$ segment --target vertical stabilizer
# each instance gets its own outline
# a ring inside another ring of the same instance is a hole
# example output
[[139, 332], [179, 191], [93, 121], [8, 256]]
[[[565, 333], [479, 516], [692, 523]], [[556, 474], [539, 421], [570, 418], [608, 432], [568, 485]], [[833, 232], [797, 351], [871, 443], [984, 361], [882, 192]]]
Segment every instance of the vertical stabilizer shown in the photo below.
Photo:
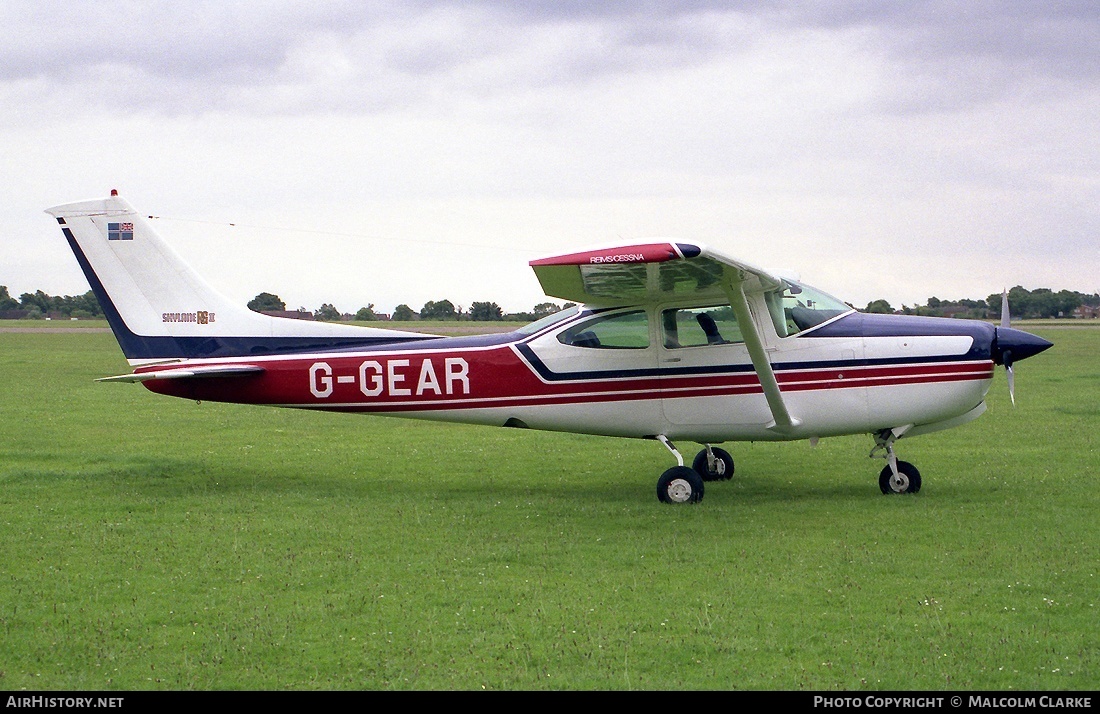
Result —
[[132, 362], [169, 359], [240, 356], [371, 345], [425, 338], [423, 334], [274, 317], [256, 313], [220, 294], [188, 266], [176, 252], [156, 234], [149, 222], [113, 191], [108, 198], [65, 204], [46, 210], [57, 219], [111, 325], [126, 357]]

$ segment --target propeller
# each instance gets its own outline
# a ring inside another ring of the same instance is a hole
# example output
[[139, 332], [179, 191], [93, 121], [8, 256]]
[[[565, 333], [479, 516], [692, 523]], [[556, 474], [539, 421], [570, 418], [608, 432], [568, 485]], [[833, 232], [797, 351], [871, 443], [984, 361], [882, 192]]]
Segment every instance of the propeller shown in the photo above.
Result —
[[[1012, 353], [1010, 349], [1004, 351], [1002, 355], [1003, 363], [1005, 367], [1010, 398], [1012, 405], [1015, 406], [1014, 391], [1014, 372], [1012, 366]], [[1010, 312], [1007, 289], [1003, 289], [1002, 297], [1000, 325], [1001, 328], [1010, 328]]]
[[1010, 313], [1007, 290], [1002, 295], [1001, 319], [1000, 324], [995, 330], [996, 334], [992, 351], [995, 363], [1005, 365], [1010, 397], [1013, 405], [1015, 405], [1014, 390], [1014, 374], [1013, 367], [1014, 363], [1048, 349], [1053, 343], [1032, 334], [1010, 327]]

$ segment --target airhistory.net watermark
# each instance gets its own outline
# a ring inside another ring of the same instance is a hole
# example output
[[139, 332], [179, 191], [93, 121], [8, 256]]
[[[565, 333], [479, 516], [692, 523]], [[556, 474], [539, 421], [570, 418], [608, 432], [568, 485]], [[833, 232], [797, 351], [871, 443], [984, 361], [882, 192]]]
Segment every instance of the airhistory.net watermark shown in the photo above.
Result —
[[124, 697], [72, 697], [37, 695], [23, 696], [9, 695], [6, 699], [5, 708], [63, 708], [67, 709], [80, 708], [122, 708]]

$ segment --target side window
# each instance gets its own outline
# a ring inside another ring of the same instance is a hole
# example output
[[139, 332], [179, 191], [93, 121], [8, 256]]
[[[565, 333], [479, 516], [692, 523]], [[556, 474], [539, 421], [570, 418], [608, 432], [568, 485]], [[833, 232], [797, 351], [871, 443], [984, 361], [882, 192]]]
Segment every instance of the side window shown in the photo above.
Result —
[[662, 314], [662, 322], [665, 347], [672, 349], [686, 347], [740, 343], [744, 341], [732, 309], [729, 305], [699, 308], [682, 308], [665, 310]]
[[569, 328], [558, 335], [558, 340], [564, 344], [578, 347], [612, 349], [643, 349], [649, 347], [649, 326], [645, 311], [634, 311], [603, 317], [597, 317]]

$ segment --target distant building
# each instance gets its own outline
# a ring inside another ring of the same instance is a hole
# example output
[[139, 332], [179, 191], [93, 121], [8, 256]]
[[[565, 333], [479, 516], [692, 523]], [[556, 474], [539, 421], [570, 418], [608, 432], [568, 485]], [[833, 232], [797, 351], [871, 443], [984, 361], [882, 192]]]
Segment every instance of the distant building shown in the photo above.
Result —
[[1082, 305], [1073, 310], [1072, 317], [1080, 319], [1097, 319], [1100, 315], [1100, 307], [1094, 306]]

